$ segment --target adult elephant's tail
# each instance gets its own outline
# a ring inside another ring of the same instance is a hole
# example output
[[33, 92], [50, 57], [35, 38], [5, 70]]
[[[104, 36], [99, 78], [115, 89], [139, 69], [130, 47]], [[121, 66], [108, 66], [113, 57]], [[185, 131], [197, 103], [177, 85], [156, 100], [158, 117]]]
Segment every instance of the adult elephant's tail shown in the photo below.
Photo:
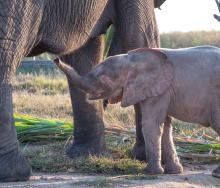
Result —
[[167, 0], [154, 0], [154, 4], [155, 8], [160, 8], [160, 6]]
[[[220, 0], [215, 0], [219, 11], [220, 13]], [[214, 18], [220, 22], [220, 16], [219, 16], [215, 14], [214, 13]]]

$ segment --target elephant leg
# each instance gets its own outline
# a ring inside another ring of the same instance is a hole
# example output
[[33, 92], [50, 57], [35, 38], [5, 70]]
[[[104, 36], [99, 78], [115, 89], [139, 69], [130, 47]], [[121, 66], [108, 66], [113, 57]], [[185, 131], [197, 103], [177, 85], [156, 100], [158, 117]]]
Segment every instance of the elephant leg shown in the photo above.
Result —
[[[72, 146], [68, 149], [67, 154], [69, 157], [74, 158], [80, 156], [87, 156], [90, 154], [99, 154], [105, 151], [104, 125], [103, 120], [103, 106], [102, 101], [90, 101], [86, 98], [86, 94], [79, 89], [72, 86], [70, 81], [69, 86], [72, 104], [73, 109], [74, 121], [74, 140]], [[74, 54], [63, 57], [64, 61], [72, 66], [77, 70], [79, 74], [84, 75], [90, 71], [98, 62], [102, 61], [103, 57], [104, 42], [102, 36], [95, 39], [90, 40], [86, 45], [76, 52]]]
[[137, 105], [134, 105], [135, 114], [136, 130], [136, 141], [134, 145], [133, 149], [131, 153], [132, 156], [130, 157], [137, 159], [141, 161], [146, 161], [145, 149], [144, 138], [142, 132], [141, 115], [141, 111], [140, 104], [135, 104]]
[[31, 173], [31, 169], [27, 161], [20, 152], [17, 140], [16, 130], [15, 128], [13, 116], [12, 99], [12, 91], [11, 78], [13, 74], [14, 67], [9, 65], [5, 65], [4, 63], [8, 62], [13, 62], [12, 57], [9, 56], [14, 56], [14, 54], [9, 55], [2, 51], [1, 56], [0, 63], [0, 182], [9, 181], [23, 181], [29, 179]]
[[[111, 47], [108, 55], [114, 55], [122, 53], [127, 53], [127, 51], [142, 47], [157, 48], [159, 47], [159, 34], [154, 9], [154, 0], [145, 1], [147, 0], [127, 0], [126, 3], [122, 0], [118, 0], [113, 2], [115, 2], [115, 6], [116, 18], [113, 22], [115, 27], [115, 31]], [[145, 146], [144, 145], [144, 141], [141, 128], [142, 127], [141, 122], [141, 116], [140, 111], [138, 105], [133, 106], [135, 110], [136, 128], [136, 142], [134, 145], [132, 152], [132, 157], [134, 157], [141, 160], [145, 160], [146, 156], [144, 150]]]
[[[218, 120], [216, 121], [218, 122], [215, 127], [214, 125], [213, 128], [217, 133], [220, 137], [220, 117], [219, 116], [217, 118]], [[214, 170], [213, 169], [212, 176], [215, 177], [220, 178], [220, 163], [217, 168]]]
[[135, 1], [131, 0], [127, 0], [126, 3], [122, 0], [116, 0], [115, 3], [115, 12], [116, 16], [113, 20], [113, 24], [115, 28], [114, 36], [113, 39], [109, 54], [114, 55], [122, 53], [126, 53], [131, 50], [138, 48], [146, 47], [151, 48], [159, 48], [160, 42], [160, 38], [156, 19], [154, 9], [154, 0], [145, 1], [147, 0], [137, 0]]
[[220, 164], [214, 171], [213, 169], [212, 176], [215, 177], [220, 178]]
[[[162, 132], [163, 128], [161, 124], [161, 123], [165, 121], [165, 116], [166, 118], [165, 112], [165, 108], [162, 105], [163, 100], [161, 101], [157, 101], [154, 99], [150, 99], [140, 103], [141, 107], [142, 121], [142, 130], [144, 138], [145, 144], [146, 157], [148, 160], [148, 164], [145, 170], [145, 173], [150, 175], [157, 174], [163, 174], [164, 170], [161, 165], [161, 146]], [[163, 108], [164, 108], [164, 114], [163, 112]]]
[[155, 174], [163, 174], [164, 171], [161, 165], [161, 135], [162, 133], [160, 125], [155, 121], [151, 119], [145, 118], [143, 118], [142, 124], [142, 128], [145, 142], [145, 146], [146, 154], [148, 160], [148, 164], [145, 170], [145, 173], [148, 174], [152, 175]]
[[[213, 108], [214, 108], [213, 111], [213, 117], [210, 123], [211, 127], [216, 131], [219, 136], [220, 136], [220, 108], [219, 103], [220, 105], [219, 95], [218, 97]], [[219, 178], [220, 178], [220, 163], [219, 165], [214, 171], [213, 169], [212, 176]]]
[[162, 161], [163, 161], [165, 165], [164, 169], [166, 174], [179, 174], [183, 172], [183, 168], [179, 161], [174, 145], [172, 131], [172, 126], [171, 121], [172, 121], [171, 117], [168, 116], [165, 121], [164, 124], [162, 138]]
[[[15, 74], [16, 68], [23, 57], [28, 51], [28, 47], [32, 46], [35, 39], [35, 37], [38, 32], [38, 27], [40, 23], [41, 16], [36, 14], [40, 14], [40, 7], [36, 2], [28, 1], [1, 1], [0, 4], [1, 13], [0, 18], [1, 22], [0, 27], [0, 181], [23, 181], [28, 180], [31, 174], [31, 168], [27, 161], [22, 154], [19, 148], [17, 138], [16, 131], [14, 123], [13, 115], [12, 94], [12, 78]], [[35, 5], [38, 9], [34, 9]], [[33, 27], [30, 26], [34, 23]]]

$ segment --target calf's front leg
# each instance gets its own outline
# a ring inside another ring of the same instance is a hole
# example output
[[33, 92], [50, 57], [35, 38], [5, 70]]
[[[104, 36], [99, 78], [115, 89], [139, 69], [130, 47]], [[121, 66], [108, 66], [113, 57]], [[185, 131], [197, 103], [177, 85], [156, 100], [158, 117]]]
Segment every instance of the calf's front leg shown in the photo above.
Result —
[[148, 159], [148, 164], [145, 170], [146, 174], [163, 174], [164, 172], [164, 171], [161, 165], [161, 133], [162, 133], [160, 125], [154, 120], [147, 119], [145, 118], [142, 125], [143, 126], [142, 128], [144, 136], [145, 142], [145, 147], [146, 155]]
[[183, 168], [179, 161], [174, 145], [172, 131], [172, 126], [171, 121], [172, 121], [171, 117], [167, 116], [165, 121], [164, 124], [162, 136], [162, 161], [163, 161], [165, 166], [164, 169], [166, 174], [179, 174], [183, 172]]
[[161, 124], [165, 118], [162, 114], [161, 118], [156, 109], [151, 106], [153, 105], [147, 102], [143, 102], [141, 105], [142, 117], [142, 130], [145, 142], [145, 147], [146, 157], [148, 160], [148, 164], [145, 170], [145, 173], [150, 175], [157, 174], [163, 174], [164, 170], [161, 165], [161, 148], [162, 128]]

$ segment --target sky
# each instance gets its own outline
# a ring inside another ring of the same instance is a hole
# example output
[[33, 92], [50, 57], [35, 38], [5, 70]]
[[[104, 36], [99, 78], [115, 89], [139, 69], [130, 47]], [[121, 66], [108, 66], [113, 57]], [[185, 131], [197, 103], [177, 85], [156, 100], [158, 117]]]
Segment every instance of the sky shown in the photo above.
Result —
[[161, 6], [161, 10], [157, 9], [156, 13], [159, 29], [161, 33], [165, 32], [180, 31], [184, 32], [188, 31], [215, 30], [220, 30], [220, 22], [218, 22], [214, 19], [213, 14], [218, 14], [217, 4], [216, 6], [215, 0], [166, 0], [166, 2]]

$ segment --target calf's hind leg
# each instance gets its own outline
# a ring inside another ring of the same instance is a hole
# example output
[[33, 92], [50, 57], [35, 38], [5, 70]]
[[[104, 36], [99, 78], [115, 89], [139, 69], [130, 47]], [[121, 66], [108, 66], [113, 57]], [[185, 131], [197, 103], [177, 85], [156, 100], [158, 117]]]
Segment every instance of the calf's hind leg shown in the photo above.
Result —
[[136, 130], [136, 141], [131, 153], [131, 157], [137, 159], [141, 161], [147, 161], [145, 153], [145, 147], [144, 138], [142, 132], [141, 111], [140, 104], [135, 104], [134, 106], [135, 114]]
[[[215, 103], [216, 105], [212, 115], [213, 118], [211, 122], [210, 123], [212, 128], [216, 131], [219, 136], [220, 136], [220, 107], [219, 103], [220, 105], [220, 100], [218, 100], [218, 103]], [[219, 165], [214, 171], [213, 169], [212, 176], [220, 178], [220, 163]]]
[[[220, 178], [220, 163], [219, 165], [214, 171], [213, 169], [212, 176]], [[218, 125], [219, 127], [213, 127], [213, 128], [218, 134], [220, 136], [220, 121], [217, 122], [219, 122]], [[219, 120], [220, 120], [220, 119], [219, 118]]]
[[164, 124], [162, 136], [162, 161], [163, 161], [165, 165], [164, 170], [166, 174], [178, 174], [182, 173], [183, 169], [182, 165], [180, 163], [174, 146], [173, 139], [172, 130], [172, 126], [171, 121], [172, 121], [171, 117], [167, 116], [165, 121]]

